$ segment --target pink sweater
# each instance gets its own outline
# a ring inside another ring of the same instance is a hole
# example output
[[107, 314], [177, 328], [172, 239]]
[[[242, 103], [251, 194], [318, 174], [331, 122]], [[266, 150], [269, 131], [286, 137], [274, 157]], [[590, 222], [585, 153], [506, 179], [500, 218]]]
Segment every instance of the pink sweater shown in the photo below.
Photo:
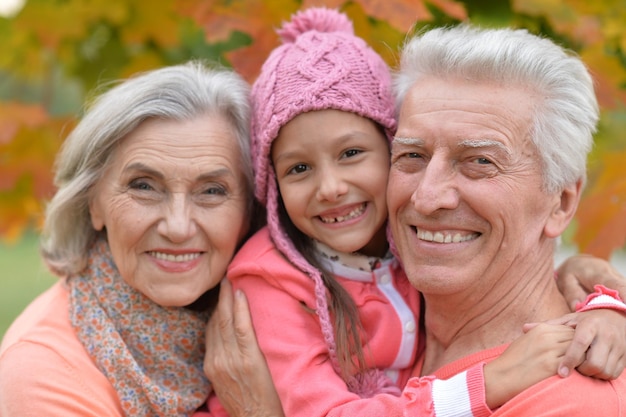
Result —
[[[396, 260], [386, 261], [371, 273], [336, 264], [331, 265], [338, 280], [355, 300], [364, 328], [364, 351], [369, 367], [382, 369], [402, 388], [406, 386], [401, 397], [382, 394], [366, 400], [348, 391], [344, 381], [337, 375], [329, 361], [328, 350], [321, 331], [318, 319], [313, 311], [316, 307], [313, 281], [285, 260], [272, 244], [267, 229], [262, 229], [245, 244], [231, 264], [228, 275], [234, 286], [244, 291], [249, 302], [257, 338], [267, 360], [286, 415], [290, 417], [339, 416], [434, 416], [433, 389], [433, 377], [415, 378], [406, 384], [413, 367], [417, 353], [419, 330], [419, 295], [411, 286]], [[440, 381], [434, 385], [439, 410], [456, 410], [438, 415], [457, 416], [488, 415], [489, 411], [484, 403], [484, 383], [481, 364], [448, 383]]]
[[[32, 302], [14, 322], [5, 335], [0, 346], [0, 417], [24, 417], [37, 416], [60, 417], [124, 417], [114, 388], [93, 362], [72, 329], [69, 317], [68, 291], [61, 280]], [[195, 413], [195, 417], [227, 416], [214, 394], [208, 399], [212, 413]]]
[[[576, 371], [566, 378], [554, 376], [544, 380], [527, 389], [510, 400], [492, 413], [493, 417], [588, 417], [592, 416], [605, 417], [619, 417], [626, 416], [626, 373], [622, 373], [620, 377], [611, 381], [603, 381], [583, 376]], [[436, 371], [435, 375], [439, 378], [445, 379], [471, 368], [477, 364], [490, 361], [500, 356], [508, 345], [498, 347], [478, 352], [458, 360], [443, 367]]]

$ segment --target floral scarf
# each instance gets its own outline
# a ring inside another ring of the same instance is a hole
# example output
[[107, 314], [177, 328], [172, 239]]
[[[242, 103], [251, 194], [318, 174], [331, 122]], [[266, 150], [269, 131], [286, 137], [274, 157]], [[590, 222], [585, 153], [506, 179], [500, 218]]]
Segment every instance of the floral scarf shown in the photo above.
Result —
[[70, 292], [70, 319], [78, 337], [95, 363], [117, 391], [123, 409], [128, 416], [189, 416], [204, 403], [210, 391], [210, 384], [203, 372], [204, 344], [205, 330], [208, 315], [183, 308], [168, 308], [159, 306], [131, 287], [122, 279], [113, 261], [109, 246], [105, 239], [99, 239], [91, 249], [87, 268], [79, 275], [70, 277], [68, 281]]

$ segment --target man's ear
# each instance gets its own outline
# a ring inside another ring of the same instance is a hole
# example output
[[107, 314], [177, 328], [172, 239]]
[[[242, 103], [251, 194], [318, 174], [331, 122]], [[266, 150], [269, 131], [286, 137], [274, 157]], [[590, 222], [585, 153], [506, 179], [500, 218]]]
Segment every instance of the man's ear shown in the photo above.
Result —
[[550, 215], [544, 228], [546, 236], [553, 238], [560, 236], [565, 230], [571, 221], [578, 207], [582, 191], [582, 180], [578, 180], [575, 184], [568, 185], [561, 191], [560, 195], [555, 195], [555, 202], [552, 213]]

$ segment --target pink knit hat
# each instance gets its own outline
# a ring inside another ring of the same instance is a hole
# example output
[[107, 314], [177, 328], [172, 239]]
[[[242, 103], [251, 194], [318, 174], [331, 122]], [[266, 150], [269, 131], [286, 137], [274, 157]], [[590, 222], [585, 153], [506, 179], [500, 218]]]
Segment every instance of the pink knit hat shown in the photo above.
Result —
[[[353, 27], [346, 15], [334, 10], [323, 8], [312, 8], [297, 13], [278, 32], [283, 44], [271, 52], [251, 90], [252, 110], [252, 151], [255, 174], [255, 193], [258, 200], [266, 206], [269, 232], [276, 246], [290, 262], [314, 279], [317, 303], [316, 310], [335, 370], [340, 374], [336, 351], [333, 328], [328, 308], [326, 290], [319, 271], [307, 262], [290, 241], [278, 218], [279, 194], [270, 155], [272, 143], [277, 137], [282, 126], [301, 113], [319, 110], [332, 109], [350, 112], [372, 120], [381, 126], [390, 141], [396, 127], [396, 121], [389, 68], [379, 55], [366, 45], [364, 41], [354, 35]], [[347, 381], [353, 391], [366, 397], [385, 390], [386, 381], [381, 372], [373, 378], [368, 377]]]

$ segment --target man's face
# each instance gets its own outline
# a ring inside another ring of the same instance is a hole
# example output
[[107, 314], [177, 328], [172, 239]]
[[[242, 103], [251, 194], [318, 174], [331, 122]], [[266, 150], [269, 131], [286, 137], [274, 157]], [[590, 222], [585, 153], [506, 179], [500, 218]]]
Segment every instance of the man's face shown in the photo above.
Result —
[[427, 78], [417, 82], [407, 95], [401, 109], [398, 131], [393, 146], [388, 191], [390, 222], [397, 247], [408, 276], [417, 289], [426, 293], [447, 294], [468, 290], [476, 292], [482, 285], [487, 292], [498, 279], [513, 270], [522, 269], [547, 247], [544, 228], [559, 205], [559, 195], [548, 195], [542, 190], [541, 165], [539, 155], [529, 139], [532, 110], [537, 100], [533, 92], [520, 87], [508, 87], [450, 79]]

